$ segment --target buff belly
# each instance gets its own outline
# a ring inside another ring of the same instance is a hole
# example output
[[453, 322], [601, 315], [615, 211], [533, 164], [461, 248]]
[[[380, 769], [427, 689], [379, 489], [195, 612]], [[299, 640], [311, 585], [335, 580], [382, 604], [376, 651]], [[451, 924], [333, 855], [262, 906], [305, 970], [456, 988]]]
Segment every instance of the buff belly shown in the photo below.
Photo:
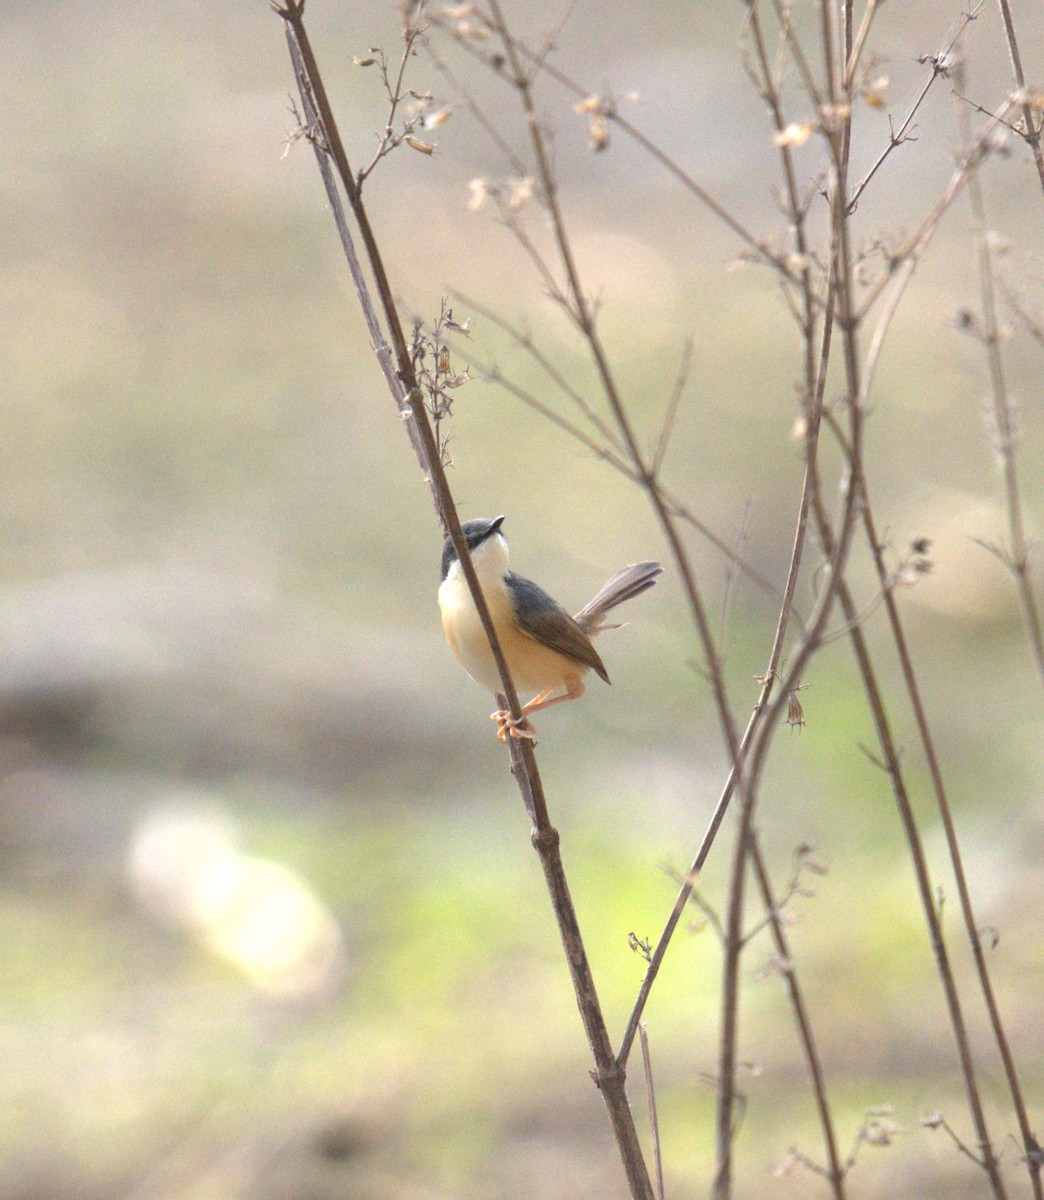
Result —
[[[544, 645], [518, 630], [507, 593], [503, 586], [490, 587], [483, 580], [483, 588], [498, 637], [516, 688], [526, 694], [554, 690], [572, 691], [587, 673], [588, 667]], [[440, 586], [439, 599], [445, 636], [456, 658], [467, 673], [477, 682], [494, 692], [501, 692], [502, 686], [486, 635], [462, 573], [455, 569]]]

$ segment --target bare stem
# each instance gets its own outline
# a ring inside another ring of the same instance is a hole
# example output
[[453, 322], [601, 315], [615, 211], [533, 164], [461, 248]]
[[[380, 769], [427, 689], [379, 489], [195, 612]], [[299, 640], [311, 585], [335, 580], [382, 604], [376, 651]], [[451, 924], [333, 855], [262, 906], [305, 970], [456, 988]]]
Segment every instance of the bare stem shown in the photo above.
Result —
[[645, 1023], [640, 1026], [640, 1039], [649, 1113], [654, 1155], [657, 1200], [664, 1200], [664, 1186], [661, 1145], [655, 1091], [647, 1030]]
[[[938, 79], [948, 77], [952, 66], [951, 53], [969, 23], [976, 19], [986, 0], [981, 0], [974, 9], [964, 14], [956, 31], [945, 48], [937, 53], [923, 56], [920, 60], [931, 67], [931, 72], [898, 129], [891, 128], [889, 143], [854, 190], [849, 201], [849, 212], [854, 212], [864, 191], [886, 160], [896, 148], [911, 139], [913, 120], [931, 89]], [[852, 80], [851, 67], [849, 73], [849, 87]], [[867, 13], [876, 5], [870, 4], [867, 9]]]
[[[773, 267], [788, 279], [793, 275], [786, 255], [775, 252], [764, 239], [759, 238], [674, 159], [636, 126], [622, 115], [615, 104], [607, 103], [603, 110], [603, 116], [628, 137], [674, 178], [745, 245], [754, 257]], [[591, 91], [547, 59], [546, 54], [539, 54], [502, 27], [496, 30], [506, 47], [510, 43], [519, 65], [523, 59], [577, 98], [585, 99], [592, 95]], [[459, 41], [465, 51], [489, 65], [497, 66], [474, 45], [466, 41]], [[433, 22], [453, 35], [452, 26], [436, 15]], [[527, 72], [525, 78], [529, 87], [532, 72]]]
[[[456, 293], [464, 303], [509, 335], [544, 371], [548, 377], [574, 404], [605, 440], [600, 442], [538, 397], [507, 376], [494, 364], [481, 360], [468, 349], [465, 353], [470, 365], [487, 380], [498, 385], [580, 443], [628, 479], [642, 487], [646, 486], [640, 471], [627, 457], [618, 435], [596, 414], [592, 407], [570, 384], [526, 332], [517, 328], [500, 315], [471, 298]], [[782, 594], [777, 585], [760, 572], [702, 520], [673, 492], [660, 482], [658, 474], [650, 468], [650, 473], [655, 475], [658, 488], [670, 515], [688, 524], [768, 595], [782, 599]]]
[[751, 859], [755, 877], [769, 920], [769, 924], [797, 1025], [799, 1038], [809, 1070], [815, 1104], [823, 1131], [828, 1167], [825, 1173], [830, 1183], [835, 1200], [845, 1200], [845, 1170], [839, 1155], [835, 1128], [827, 1094], [824, 1071], [815, 1040], [810, 1017], [798, 979], [791, 950], [759, 842], [755, 835], [751, 848]]
[[[1002, 557], [1014, 580], [1023, 613], [1027, 634], [1040, 679], [1044, 685], [1044, 636], [1031, 573], [1030, 557], [1025, 527], [1017, 458], [1017, 437], [1012, 402], [1007, 383], [997, 311], [994, 260], [982, 189], [977, 172], [968, 179], [968, 195], [977, 233], [977, 253], [982, 327], [980, 333], [988, 364], [993, 415], [996, 433], [995, 448], [1000, 460], [1007, 516], [1009, 545]], [[962, 127], [966, 144], [970, 139], [966, 110], [962, 110]]]
[[[320, 158], [331, 155], [361, 233], [395, 353], [396, 367], [394, 377], [385, 372], [398, 408], [420, 435], [410, 434], [422, 468], [435, 494], [436, 508], [455, 546], [500, 673], [505, 698], [514, 716], [521, 717], [519, 701], [464, 540], [454, 502], [424, 404], [381, 255], [347, 159], [303, 22], [304, 0], [286, 0], [273, 6], [286, 23], [288, 43], [309, 127], [314, 127], [313, 143]], [[595, 1063], [594, 1078], [603, 1095], [634, 1200], [653, 1200], [653, 1193], [625, 1092], [625, 1072], [613, 1055], [562, 864], [557, 831], [552, 827], [533, 749], [530, 743], [508, 738], [511, 768], [533, 823], [532, 840], [540, 858], [559, 928], [580, 1012]], [[353, 278], [369, 325], [376, 318], [364, 278], [353, 270]], [[346, 223], [338, 226], [343, 238], [350, 235]], [[322, 174], [329, 190], [332, 179], [326, 171]]]
[[[852, 625], [850, 638], [869, 703], [877, 737], [911, 855], [915, 879], [953, 1030], [968, 1103], [979, 1146], [978, 1162], [988, 1176], [994, 1196], [1002, 1200], [1005, 1193], [998, 1160], [991, 1141], [980, 1096], [971, 1047], [955, 978], [946, 946], [921, 838], [879, 686], [864, 636], [858, 625]], [[855, 604], [846, 586], [841, 593], [841, 604], [847, 618], [855, 619]]]
[[[672, 513], [656, 477], [641, 448], [617, 385], [589, 303], [583, 289], [558, 198], [557, 184], [533, 98], [530, 76], [524, 68], [516, 40], [509, 33], [498, 0], [490, 0], [491, 23], [503, 46], [508, 74], [517, 91], [527, 125], [539, 181], [566, 280], [568, 308], [590, 351], [606, 399], [627, 452], [627, 456], [648, 497], [663, 532], [680, 575], [684, 591], [704, 653], [706, 668], [729, 757], [736, 771], [736, 784], [743, 792], [743, 768], [739, 738], [725, 684], [721, 661], [694, 569], [682, 541]], [[640, 1015], [636, 1008], [628, 1025], [624, 1046], [617, 1060], [621, 1066], [625, 1063]], [[711, 842], [725, 810], [721, 802], [712, 825]]]
[[[944, 830], [960, 906], [992, 1032], [1000, 1054], [1019, 1127], [1027, 1167], [1035, 1200], [1043, 1198], [1041, 1173], [1044, 1161], [1040, 1146], [1033, 1132], [1010, 1044], [992, 984], [979, 925], [974, 911], [948, 795], [913, 665], [913, 661], [892, 588], [883, 586], [884, 601], [890, 628], [928, 766], [934, 793]], [[877, 535], [868, 502], [864, 507], [864, 521], [876, 568], [883, 585], [886, 578], [883, 547]], [[983, 1156], [992, 1155], [981, 1113], [975, 1119]], [[958, 1018], [957, 1033], [963, 1061], [966, 1052], [970, 1067], [970, 1051], [965, 1051], [963, 1027]], [[973, 1075], [968, 1084], [969, 1093], [975, 1095], [975, 1083]]]
[[[626, 1030], [617, 1061], [625, 1064], [649, 992], [695, 877], [713, 841], [734, 787], [740, 792], [742, 803], [739, 845], [740, 860], [730, 895], [730, 928], [736, 929], [742, 909], [742, 860], [750, 834], [754, 808], [753, 791], [745, 784], [743, 751], [732, 716], [718, 654], [695, 579], [656, 478], [656, 470], [643, 456], [616, 385], [576, 268], [557, 195], [557, 189], [531, 93], [530, 75], [524, 70], [514, 41], [506, 32], [504, 18], [496, 0], [490, 0], [491, 24], [503, 44], [508, 76], [516, 87], [527, 123], [543, 200], [550, 218], [566, 280], [566, 306], [590, 349], [608, 402], [634, 470], [647, 491], [680, 572], [700, 638], [732, 767], [730, 782], [722, 796], [700, 850], [653, 956]], [[723, 1055], [719, 1078], [719, 1195], [727, 1191], [735, 1100], [734, 1084], [738, 982], [737, 964], [742, 938], [732, 935], [728, 944], [723, 1009]], [[811, 433], [807, 440], [806, 482], [789, 573], [769, 667], [763, 678], [762, 695], [747, 731], [752, 735], [776, 677], [804, 544], [810, 498], [808, 488], [815, 475], [814, 460], [822, 398], [821, 387], [810, 419]], [[837, 542], [840, 552], [831, 566], [840, 577], [850, 541], [854, 512], [851, 490], [847, 499]], [[814, 628], [821, 635], [834, 591], [827, 587]], [[806, 268], [802, 281], [810, 299], [811, 295]]]
[[1010, 6], [1009, 0], [998, 0], [1015, 81], [1023, 116], [1023, 124], [1022, 137], [1030, 146], [1042, 188], [1044, 191], [1044, 145], [1042, 145], [1042, 129], [1044, 129], [1044, 115], [1039, 115], [1031, 102], [1022, 65], [1021, 55]]

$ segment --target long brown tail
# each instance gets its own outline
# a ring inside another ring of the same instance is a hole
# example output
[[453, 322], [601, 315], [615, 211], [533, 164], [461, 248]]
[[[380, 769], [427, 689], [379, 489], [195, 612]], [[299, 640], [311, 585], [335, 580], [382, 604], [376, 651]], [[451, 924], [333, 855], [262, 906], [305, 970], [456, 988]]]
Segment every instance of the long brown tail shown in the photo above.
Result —
[[603, 630], [618, 627], [604, 624], [604, 618], [612, 609], [652, 587], [663, 570], [659, 563], [650, 561], [632, 564], [623, 568], [607, 581], [594, 597], [575, 616], [575, 620], [587, 634], [593, 635]]

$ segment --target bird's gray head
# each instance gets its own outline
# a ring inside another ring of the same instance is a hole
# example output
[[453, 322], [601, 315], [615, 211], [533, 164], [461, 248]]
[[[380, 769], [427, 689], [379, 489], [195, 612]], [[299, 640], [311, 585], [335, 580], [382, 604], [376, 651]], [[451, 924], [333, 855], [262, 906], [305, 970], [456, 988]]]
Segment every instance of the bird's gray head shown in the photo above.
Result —
[[[505, 517], [502, 515], [492, 519], [484, 518], [475, 519], [464, 522], [462, 527], [469, 554], [474, 554], [477, 549], [491, 537], [502, 537], [500, 529]], [[447, 537], [444, 544], [441, 567], [441, 579], [445, 580], [453, 563], [458, 560], [458, 555], [451, 539]]]

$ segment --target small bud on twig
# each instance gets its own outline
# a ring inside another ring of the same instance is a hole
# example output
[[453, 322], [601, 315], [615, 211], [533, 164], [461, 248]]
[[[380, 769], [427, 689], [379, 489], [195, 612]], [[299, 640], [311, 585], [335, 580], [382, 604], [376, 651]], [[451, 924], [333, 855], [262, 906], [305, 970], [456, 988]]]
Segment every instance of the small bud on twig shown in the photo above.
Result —
[[801, 689], [796, 689], [788, 696], [788, 709], [786, 722], [789, 726], [801, 728], [805, 727], [805, 721], [802, 707], [797, 697], [797, 691]]

